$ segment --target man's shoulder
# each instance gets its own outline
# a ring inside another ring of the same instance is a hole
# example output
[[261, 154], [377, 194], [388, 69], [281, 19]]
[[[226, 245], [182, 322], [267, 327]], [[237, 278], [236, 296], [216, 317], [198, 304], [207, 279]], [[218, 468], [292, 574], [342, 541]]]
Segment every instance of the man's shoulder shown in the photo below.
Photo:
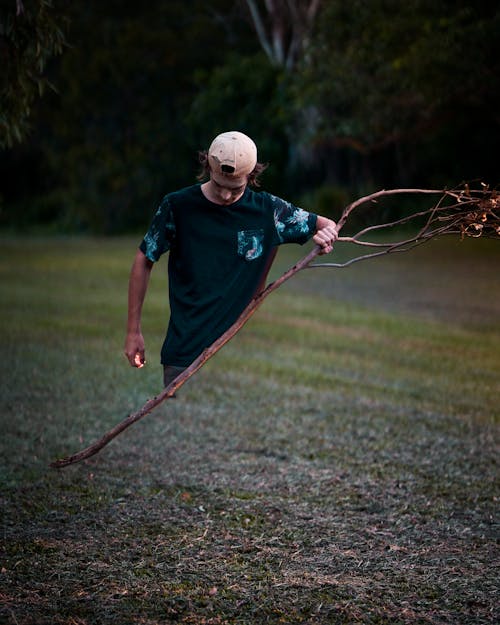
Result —
[[164, 200], [173, 201], [181, 201], [185, 199], [190, 199], [196, 197], [200, 195], [200, 184], [195, 184], [193, 185], [187, 186], [169, 193], [164, 197]]
[[176, 212], [176, 208], [183, 207], [187, 204], [190, 204], [201, 195], [200, 190], [200, 184], [196, 184], [173, 191], [169, 192], [162, 197], [159, 203], [158, 210], [159, 213], [163, 213], [172, 211]]
[[255, 194], [258, 198], [256, 200], [264, 210], [271, 211], [276, 215], [280, 215], [293, 212], [300, 209], [290, 202], [269, 192], [262, 191]]
[[249, 204], [266, 208], [272, 205], [275, 201], [276, 197], [268, 192], [260, 190], [258, 191], [248, 188], [243, 199]]

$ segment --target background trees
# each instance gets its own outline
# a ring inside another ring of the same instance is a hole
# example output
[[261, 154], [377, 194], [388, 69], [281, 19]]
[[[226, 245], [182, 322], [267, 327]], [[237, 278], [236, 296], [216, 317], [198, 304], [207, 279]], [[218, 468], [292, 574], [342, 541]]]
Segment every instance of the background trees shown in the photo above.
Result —
[[[329, 155], [347, 147], [354, 155], [355, 172], [347, 173], [350, 184], [361, 179], [389, 185], [397, 178], [404, 184], [424, 179], [438, 185], [450, 184], [454, 178], [494, 175], [497, 171], [496, 165], [490, 161], [498, 134], [499, 117], [491, 104], [498, 99], [500, 22], [498, 9], [486, 1], [479, 8], [467, 2], [450, 3], [418, 0], [402, 3], [392, 0], [355, 1], [348, 3], [333, 2], [325, 4], [308, 57], [303, 60], [294, 100], [317, 109], [315, 133]], [[338, 176], [338, 171], [329, 171], [329, 175]]]
[[1, 0], [0, 57], [2, 61], [2, 73], [0, 79], [1, 106], [0, 115], [0, 148], [7, 148], [23, 141], [29, 129], [29, 119], [32, 107], [37, 96], [42, 95], [50, 83], [44, 73], [48, 62], [55, 56], [61, 54], [66, 43], [64, 30], [67, 26], [67, 19], [64, 13], [48, 0], [27, 3], [22, 0]]
[[[51, 21], [37, 26], [33, 18], [21, 24], [15, 0], [2, 0], [0, 47], [9, 69], [2, 81], [2, 113], [13, 111], [24, 116], [21, 145], [11, 139], [1, 154], [0, 224], [4, 226], [50, 225], [55, 228], [110, 233], [144, 227], [156, 202], [166, 191], [192, 182], [197, 171], [196, 150], [205, 147], [216, 132], [232, 127], [246, 131], [258, 141], [261, 160], [271, 162], [263, 186], [296, 201], [308, 201], [326, 212], [353, 195], [380, 187], [398, 185], [456, 185], [464, 179], [482, 177], [492, 184], [499, 182], [494, 155], [499, 135], [499, 10], [487, 0], [478, 8], [463, 2], [416, 0], [402, 4], [393, 0], [360, 1], [274, 0], [163, 2], [156, 0], [143, 4], [127, 0], [102, 3], [90, 0], [83, 5], [53, 1], [24, 0], [24, 16], [50, 11]], [[30, 29], [42, 42], [32, 55], [43, 49], [26, 108], [21, 94], [6, 99], [6, 92], [33, 62], [12, 48], [13, 24], [28, 42]], [[38, 97], [36, 87], [49, 81], [58, 89]], [[16, 136], [15, 125], [10, 123], [11, 138]], [[32, 131], [26, 136], [28, 118]]]

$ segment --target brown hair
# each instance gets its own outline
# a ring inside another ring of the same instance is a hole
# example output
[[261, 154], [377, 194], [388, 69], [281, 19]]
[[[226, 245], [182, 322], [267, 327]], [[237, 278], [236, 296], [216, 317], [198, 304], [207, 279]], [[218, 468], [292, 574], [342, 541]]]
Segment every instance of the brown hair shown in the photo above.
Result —
[[[198, 151], [198, 158], [201, 166], [201, 170], [197, 177], [200, 182], [210, 177], [210, 167], [208, 159], [208, 150]], [[257, 163], [252, 172], [247, 177], [248, 181], [247, 184], [250, 186], [260, 187], [260, 182], [259, 177], [269, 164], [265, 164], [257, 162]]]

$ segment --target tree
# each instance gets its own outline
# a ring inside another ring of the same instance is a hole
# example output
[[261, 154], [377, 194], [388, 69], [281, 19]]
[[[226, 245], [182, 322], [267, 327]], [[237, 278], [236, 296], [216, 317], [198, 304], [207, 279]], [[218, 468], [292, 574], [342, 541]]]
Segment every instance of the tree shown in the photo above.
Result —
[[271, 64], [281, 67], [288, 71], [293, 70], [299, 60], [309, 38], [321, 4], [321, 0], [266, 0], [261, 7], [256, 0], [245, 0], [260, 44]]
[[[399, 179], [411, 179], [423, 165], [417, 156], [425, 149], [426, 159], [438, 149], [441, 166], [450, 171], [451, 157], [457, 162], [457, 143], [475, 145], [471, 137], [480, 133], [486, 145], [493, 146], [492, 135], [498, 138], [499, 118], [496, 104], [500, 96], [498, 77], [500, 70], [500, 13], [495, 3], [485, 2], [475, 6], [465, 2], [419, 0], [403, 3], [392, 0], [355, 1], [348, 3], [333, 1], [325, 5], [307, 56], [301, 65], [295, 87], [295, 101], [299, 111], [312, 106], [317, 111], [313, 141], [330, 147], [330, 152], [347, 148], [367, 160], [383, 162], [392, 151], [397, 157], [397, 175]], [[460, 161], [460, 169], [471, 164], [470, 154]], [[490, 156], [483, 151], [479, 156], [484, 166]], [[444, 154], [450, 156], [450, 162], [445, 161]], [[487, 167], [484, 176], [493, 168]], [[469, 177], [471, 171], [461, 173]], [[451, 149], [445, 144], [451, 140]]]
[[[157, 0], [142, 5], [135, 0], [89, 0], [84, 3], [72, 3], [67, 10], [71, 18], [70, 47], [51, 67], [60, 91], [43, 99], [37, 111], [37, 127], [29, 143], [8, 155], [4, 168], [12, 170], [11, 164], [16, 160], [26, 166], [37, 153], [36, 164], [44, 163], [44, 174], [31, 177], [29, 195], [22, 197], [18, 184], [4, 191], [5, 210], [0, 213], [0, 218], [32, 223], [42, 214], [60, 229], [89, 231], [110, 234], [144, 226], [144, 221], [167, 190], [192, 182], [198, 168], [194, 146], [201, 147], [186, 121], [187, 113], [198, 89], [194, 76], [204, 69], [224, 62], [233, 46], [240, 45], [249, 50], [248, 39], [254, 40], [249, 27], [241, 18], [233, 17], [233, 3], [228, 0], [196, 1], [188, 3]], [[12, 197], [22, 204], [16, 206]]]
[[288, 152], [288, 138], [286, 132], [288, 124], [288, 110], [285, 81], [282, 68], [272, 65], [261, 51], [252, 54], [242, 55], [234, 53], [227, 56], [224, 65], [200, 71], [197, 77], [198, 92], [191, 104], [189, 114], [186, 121], [200, 146], [207, 146], [214, 136], [227, 129], [236, 129], [258, 139], [259, 159], [272, 165], [264, 172], [262, 179], [264, 184], [277, 193], [284, 192]]
[[54, 89], [46, 74], [46, 68], [52, 58], [62, 53], [66, 45], [67, 16], [61, 8], [57, 8], [51, 0], [36, 0], [25, 2], [21, 0], [1, 0], [0, 46], [0, 57], [2, 61], [2, 73], [0, 81], [0, 148], [12, 147], [16, 143], [21, 143], [27, 136], [31, 127], [31, 115], [36, 99], [44, 94], [47, 87]]
[[[295, 132], [295, 127], [303, 124], [304, 111], [297, 113], [291, 101], [290, 85], [295, 81], [294, 72], [307, 50], [313, 28], [322, 4], [320, 0], [241, 0], [240, 5], [246, 8], [246, 17], [255, 31], [256, 41], [248, 51], [242, 45], [225, 59], [224, 64], [208, 68], [198, 75], [199, 91], [192, 104], [188, 121], [200, 134], [204, 128], [204, 141], [229, 125], [240, 129], [259, 139], [259, 154], [272, 165], [266, 172], [263, 179], [276, 193], [298, 194], [301, 180], [294, 168], [301, 135]], [[307, 147], [302, 146], [302, 152], [307, 151]]]

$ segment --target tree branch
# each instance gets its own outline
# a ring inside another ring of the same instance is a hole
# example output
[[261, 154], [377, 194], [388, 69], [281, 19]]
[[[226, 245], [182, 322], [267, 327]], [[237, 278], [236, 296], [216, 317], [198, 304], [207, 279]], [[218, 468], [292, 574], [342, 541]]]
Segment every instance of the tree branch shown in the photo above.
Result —
[[[338, 233], [356, 208], [385, 196], [401, 194], [428, 194], [441, 196], [437, 204], [426, 210], [417, 212], [398, 220], [365, 228], [353, 236], [347, 237], [339, 237], [338, 241], [348, 242], [365, 247], [380, 248], [377, 252], [360, 256], [343, 263], [325, 263], [310, 265], [321, 249], [317, 246], [291, 268], [252, 299], [233, 325], [225, 332], [157, 396], [147, 401], [140, 410], [130, 415], [118, 424], [97, 441], [79, 452], [51, 463], [52, 468], [61, 468], [79, 462], [94, 455], [125, 429], [145, 416], [165, 400], [169, 398], [235, 335], [249, 319], [263, 302], [265, 298], [298, 272], [307, 267], [345, 267], [356, 262], [390, 253], [406, 251], [435, 237], [447, 234], [476, 237], [485, 236], [500, 239], [500, 219], [497, 213], [500, 208], [500, 201], [496, 191], [489, 191], [485, 184], [482, 190], [471, 191], [466, 184], [463, 189], [451, 191], [445, 190], [405, 189], [383, 190], [356, 200], [345, 208], [338, 222], [336, 229]], [[426, 222], [415, 236], [398, 241], [382, 243], [361, 240], [362, 236], [381, 229], [404, 225], [417, 218], [427, 216]], [[445, 204], [449, 198], [455, 201], [451, 204]]]
[[259, 43], [270, 61], [273, 65], [285, 68], [286, 71], [291, 71], [296, 64], [300, 54], [312, 29], [321, 4], [321, 0], [312, 0], [308, 2], [301, 0], [264, 0], [264, 7], [260, 9], [256, 0], [245, 0]]
[[260, 44], [269, 60], [274, 64], [274, 59], [272, 47], [266, 34], [265, 28], [258, 8], [256, 4], [255, 0], [246, 0], [246, 3], [249, 9], [256, 33]]

